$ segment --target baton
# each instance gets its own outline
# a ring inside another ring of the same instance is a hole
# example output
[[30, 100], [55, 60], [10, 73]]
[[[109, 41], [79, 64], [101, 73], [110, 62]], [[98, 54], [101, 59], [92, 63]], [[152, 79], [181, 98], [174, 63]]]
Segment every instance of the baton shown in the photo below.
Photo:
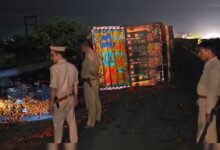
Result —
[[[203, 144], [204, 141], [207, 134], [207, 131], [212, 121], [208, 122], [207, 122], [205, 127], [199, 140], [199, 144]], [[215, 114], [216, 116], [217, 112], [220, 108], [220, 104], [219, 104], [214, 108], [213, 108], [210, 115], [211, 115], [211, 118], [213, 118]]]

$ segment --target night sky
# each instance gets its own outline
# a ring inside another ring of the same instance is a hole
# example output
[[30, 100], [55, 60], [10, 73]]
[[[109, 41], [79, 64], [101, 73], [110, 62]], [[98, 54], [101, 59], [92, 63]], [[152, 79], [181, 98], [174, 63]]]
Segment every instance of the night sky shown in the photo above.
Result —
[[126, 0], [111, 0], [107, 1], [101, 0], [0, 0], [0, 37], [10, 36], [14, 34], [24, 34], [24, 21], [23, 16], [35, 14], [38, 15], [39, 22], [44, 22], [55, 16], [77, 17], [81, 17], [84, 22], [88, 25], [131, 25], [162, 21], [167, 24], [173, 25], [175, 32], [180, 33], [187, 33], [200, 34], [204, 36], [208, 34], [220, 34], [220, 0], [132, 0], [134, 1]]

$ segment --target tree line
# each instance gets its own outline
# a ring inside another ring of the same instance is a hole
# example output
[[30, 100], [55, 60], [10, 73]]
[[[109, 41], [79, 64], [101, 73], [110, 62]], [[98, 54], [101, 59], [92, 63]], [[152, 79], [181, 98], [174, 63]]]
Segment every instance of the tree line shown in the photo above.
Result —
[[[79, 46], [79, 42], [84, 38], [87, 33], [87, 29], [84, 23], [78, 18], [69, 19], [62, 17], [57, 17], [52, 19], [45, 23], [38, 25], [37, 29], [29, 34], [27, 38], [21, 35], [16, 35], [10, 38], [6, 39], [0, 39], [0, 46], [2, 55], [9, 56], [17, 56], [15, 57], [1, 57], [1, 63], [0, 68], [4, 68], [4, 66], [10, 66], [10, 65], [14, 67], [41, 62], [47, 61], [49, 57], [49, 46], [52, 45], [58, 46], [61, 45], [67, 47], [67, 57], [73, 57], [80, 60], [82, 55]], [[11, 59], [15, 59], [12, 62]]]

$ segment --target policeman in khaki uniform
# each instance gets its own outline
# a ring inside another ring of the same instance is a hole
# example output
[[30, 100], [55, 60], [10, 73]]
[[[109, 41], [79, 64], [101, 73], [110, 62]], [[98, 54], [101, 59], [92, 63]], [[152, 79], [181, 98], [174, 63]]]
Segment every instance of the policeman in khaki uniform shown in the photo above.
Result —
[[[198, 121], [197, 142], [198, 142], [206, 123], [212, 121], [207, 131], [207, 135], [206, 135], [204, 143], [206, 143], [205, 145], [205, 149], [210, 149], [210, 144], [208, 143], [217, 143], [217, 135], [216, 122], [216, 118], [211, 118], [210, 115], [211, 111], [217, 104], [220, 94], [220, 62], [218, 58], [216, 56], [216, 49], [215, 42], [212, 40], [207, 40], [209, 41], [205, 41], [198, 46], [199, 50], [199, 56], [202, 60], [206, 62], [205, 65], [202, 75], [198, 84], [197, 91], [199, 99], [198, 98], [197, 105], [199, 106]], [[213, 149], [217, 149], [217, 147]]]
[[54, 142], [56, 143], [60, 143], [62, 142], [63, 132], [63, 125], [65, 120], [66, 120], [69, 126], [70, 140], [71, 143], [77, 143], [78, 139], [77, 134], [77, 126], [76, 124], [74, 108], [78, 103], [77, 94], [78, 96], [78, 72], [76, 67], [72, 64], [66, 61], [63, 56], [65, 51], [65, 47], [58, 47], [52, 46], [50, 47], [51, 51], [51, 59], [54, 63], [54, 64], [50, 69], [51, 80], [50, 81], [51, 94], [50, 107], [50, 112], [52, 115], [54, 126]]
[[90, 128], [95, 126], [95, 122], [97, 121], [100, 122], [101, 120], [101, 104], [99, 96], [99, 80], [98, 82], [99, 76], [99, 71], [100, 61], [98, 56], [95, 51], [92, 50], [89, 44], [89, 41], [85, 41], [81, 44], [81, 48], [83, 52], [84, 54], [85, 52], [85, 59], [82, 65], [82, 67], [81, 76], [84, 81], [84, 93], [86, 105], [88, 111], [88, 115], [87, 128]]

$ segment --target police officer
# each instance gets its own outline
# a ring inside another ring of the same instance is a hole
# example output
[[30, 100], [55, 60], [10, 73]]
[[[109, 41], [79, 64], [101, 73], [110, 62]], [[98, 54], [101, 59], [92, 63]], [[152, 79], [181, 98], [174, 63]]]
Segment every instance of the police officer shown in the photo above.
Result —
[[78, 139], [77, 134], [77, 126], [76, 124], [74, 108], [78, 103], [77, 94], [78, 96], [78, 72], [76, 68], [73, 64], [71, 64], [64, 59], [65, 47], [50, 46], [51, 53], [50, 51], [51, 59], [54, 64], [50, 69], [50, 73], [51, 77], [50, 78], [51, 98], [49, 108], [50, 114], [52, 114], [53, 121], [54, 127], [54, 142], [56, 143], [60, 143], [62, 142], [63, 130], [63, 125], [65, 120], [66, 120], [69, 126], [70, 140], [71, 143], [77, 143]]
[[100, 122], [101, 120], [101, 104], [99, 96], [99, 74], [100, 60], [98, 56], [95, 51], [91, 48], [89, 41], [84, 41], [81, 45], [82, 52], [85, 53], [85, 59], [83, 62], [82, 67], [81, 76], [84, 81], [84, 93], [86, 105], [88, 111], [88, 115], [87, 128], [90, 128], [95, 126], [95, 122], [97, 121]]
[[217, 52], [215, 42], [214, 40], [208, 40], [203, 42], [198, 46], [199, 52], [199, 56], [202, 60], [206, 62], [204, 68], [202, 75], [198, 84], [197, 91], [199, 99], [198, 98], [197, 105], [199, 106], [198, 121], [197, 142], [198, 142], [204, 128], [207, 122], [212, 122], [207, 131], [207, 134], [205, 138], [205, 143], [206, 149], [210, 149], [207, 147], [211, 146], [207, 143], [217, 143], [217, 136], [216, 121], [216, 117], [212, 118], [210, 115], [211, 111], [216, 105], [218, 101], [218, 97], [220, 96], [220, 62], [216, 55]]

